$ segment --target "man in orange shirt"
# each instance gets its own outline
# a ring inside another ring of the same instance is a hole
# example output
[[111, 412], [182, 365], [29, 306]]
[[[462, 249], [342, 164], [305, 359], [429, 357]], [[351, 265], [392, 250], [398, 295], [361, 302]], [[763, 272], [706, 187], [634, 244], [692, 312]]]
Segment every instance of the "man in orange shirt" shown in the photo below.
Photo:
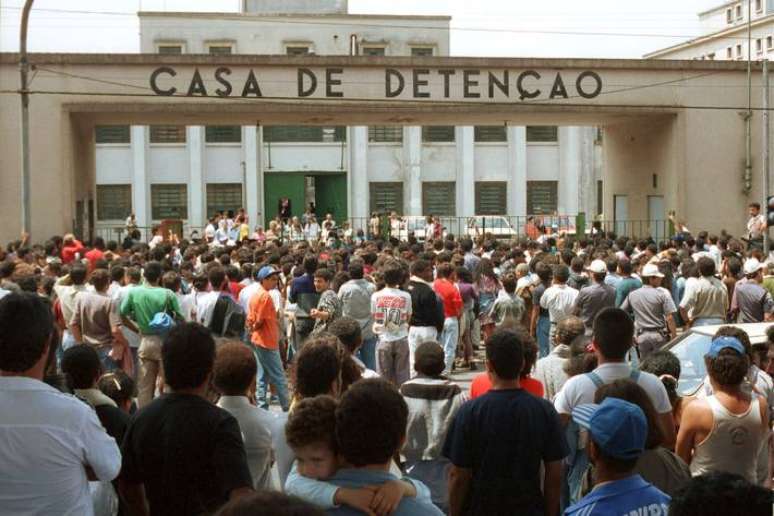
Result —
[[281, 407], [286, 412], [289, 408], [289, 399], [287, 383], [278, 347], [279, 329], [277, 310], [270, 294], [271, 290], [277, 287], [279, 271], [271, 266], [263, 266], [256, 275], [261, 287], [250, 299], [246, 323], [256, 357], [263, 370], [257, 390], [258, 403], [261, 408], [268, 409], [268, 402], [266, 398], [268, 391], [268, 384], [272, 384], [276, 387]]
[[462, 310], [463, 304], [461, 295], [455, 283], [456, 275], [449, 263], [442, 263], [437, 268], [436, 274], [437, 278], [433, 284], [433, 289], [443, 302], [444, 316], [444, 324], [440, 339], [445, 355], [445, 376], [452, 372], [459, 335], [459, 320]]

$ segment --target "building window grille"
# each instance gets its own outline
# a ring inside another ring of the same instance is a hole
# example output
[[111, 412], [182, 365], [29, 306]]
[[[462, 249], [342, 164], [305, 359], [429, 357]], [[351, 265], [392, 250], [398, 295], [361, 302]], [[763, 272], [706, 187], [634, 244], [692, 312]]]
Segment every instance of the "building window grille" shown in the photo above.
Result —
[[476, 215], [507, 215], [507, 182], [488, 182], [475, 182], [475, 211]]
[[428, 215], [455, 216], [456, 203], [455, 182], [422, 182], [422, 204], [423, 214]]
[[151, 184], [151, 205], [152, 219], [156, 220], [171, 219], [187, 219], [187, 184]]
[[474, 126], [474, 138], [475, 142], [507, 142], [507, 135], [506, 126]]
[[128, 185], [96, 185], [97, 212], [97, 220], [124, 220], [131, 214], [132, 208], [132, 186]]
[[233, 49], [231, 45], [209, 45], [208, 50], [209, 54], [214, 55], [230, 55], [233, 53]]
[[166, 125], [157, 125], [155, 126], [150, 126], [150, 143], [186, 143], [186, 126]]
[[727, 9], [726, 12], [726, 20], [729, 24], [733, 23], [733, 13], [732, 9]]
[[526, 126], [526, 141], [529, 143], [558, 142], [558, 127], [554, 126]]
[[738, 20], [742, 20], [743, 18], [742, 10], [742, 6], [743, 5], [739, 4], [735, 6], [736, 18]]
[[403, 141], [403, 130], [402, 126], [369, 126], [368, 131], [368, 138], [369, 142], [392, 143], [399, 143]]
[[286, 46], [286, 54], [292, 56], [303, 55], [307, 55], [311, 53], [309, 46], [292, 45], [290, 46]]
[[158, 54], [171, 55], [178, 55], [183, 53], [183, 49], [182, 45], [163, 44], [157, 46], [157, 50]]
[[241, 143], [241, 126], [206, 126], [205, 131], [205, 141], [208, 143]]
[[426, 143], [453, 142], [455, 141], [455, 126], [422, 126], [422, 141]]
[[238, 183], [208, 183], [206, 189], [206, 199], [207, 215], [212, 216], [218, 212], [226, 212], [231, 211], [236, 212], [239, 208], [243, 207], [242, 184]]
[[276, 143], [309, 142], [313, 143], [318, 142], [342, 142], [346, 141], [346, 126], [329, 127], [315, 126], [266, 126], [263, 130], [263, 138], [265, 142]]
[[130, 126], [126, 125], [106, 125], [104, 126], [95, 126], [95, 142], [99, 144], [130, 144]]
[[553, 214], [557, 211], [558, 203], [558, 181], [527, 181], [527, 213], [530, 215], [549, 215]]
[[433, 47], [411, 47], [411, 56], [417, 57], [434, 56], [434, 51]]
[[403, 212], [403, 182], [369, 182], [370, 212], [385, 213], [390, 213], [394, 211], [400, 214]]
[[361, 54], [365, 56], [385, 56], [386, 52], [386, 48], [383, 46], [361, 46]]

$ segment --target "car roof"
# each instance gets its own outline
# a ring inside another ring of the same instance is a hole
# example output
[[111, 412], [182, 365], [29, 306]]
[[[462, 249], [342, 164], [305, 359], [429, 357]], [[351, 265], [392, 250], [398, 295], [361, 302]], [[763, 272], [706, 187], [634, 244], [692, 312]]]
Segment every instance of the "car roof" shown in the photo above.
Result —
[[739, 328], [745, 331], [749, 336], [751, 344], [759, 344], [767, 342], [766, 330], [773, 324], [764, 322], [765, 323], [752, 323], [730, 324], [700, 326], [692, 327], [690, 331], [709, 336], [713, 336], [717, 331], [720, 328], [724, 326], [731, 326]]

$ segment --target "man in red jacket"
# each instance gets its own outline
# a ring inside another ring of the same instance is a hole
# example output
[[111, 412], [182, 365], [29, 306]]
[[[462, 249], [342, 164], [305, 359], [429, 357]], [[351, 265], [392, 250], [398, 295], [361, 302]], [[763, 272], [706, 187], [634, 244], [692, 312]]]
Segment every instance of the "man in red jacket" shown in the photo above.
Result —
[[444, 324], [440, 339], [445, 355], [445, 365], [444, 374], [448, 374], [452, 371], [459, 334], [459, 319], [463, 305], [462, 297], [455, 283], [456, 275], [450, 263], [443, 263], [438, 265], [436, 273], [437, 277], [433, 284], [433, 289], [442, 300], [444, 309]]
[[65, 265], [71, 263], [75, 258], [77, 253], [84, 251], [84, 246], [81, 242], [77, 240], [73, 234], [66, 234], [63, 238], [63, 244], [61, 254], [62, 261]]

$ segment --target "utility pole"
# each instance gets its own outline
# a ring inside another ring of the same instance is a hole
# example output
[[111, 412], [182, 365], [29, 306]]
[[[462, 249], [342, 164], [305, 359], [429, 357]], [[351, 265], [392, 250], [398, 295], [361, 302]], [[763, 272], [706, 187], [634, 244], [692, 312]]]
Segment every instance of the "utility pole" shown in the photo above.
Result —
[[745, 170], [744, 173], [744, 192], [748, 195], [752, 187], [752, 111], [751, 107], [752, 95], [752, 88], [751, 84], [752, 72], [751, 62], [752, 58], [751, 32], [752, 0], [748, 0], [747, 5], [747, 100], [747, 112], [745, 117], [746, 145]]
[[[769, 79], [768, 60], [764, 59], [762, 63], [763, 79], [763, 94], [762, 105], [763, 109], [762, 116], [763, 126], [762, 135], [762, 146], [763, 150], [762, 155], [763, 190], [762, 194], [763, 200], [762, 205], [764, 212], [768, 214], [768, 197], [770, 193], [770, 147], [769, 98]], [[767, 220], [767, 226], [763, 233], [763, 249], [764, 257], [768, 257], [769, 247], [769, 229]]]
[[22, 177], [21, 188], [21, 200], [22, 206], [21, 221], [22, 231], [27, 234], [31, 234], [30, 197], [30, 170], [29, 127], [29, 94], [28, 83], [29, 63], [27, 55], [27, 31], [30, 12], [34, 0], [26, 0], [22, 12], [20, 32], [20, 43], [19, 47], [20, 59], [19, 65], [20, 69], [21, 126], [21, 173]]

